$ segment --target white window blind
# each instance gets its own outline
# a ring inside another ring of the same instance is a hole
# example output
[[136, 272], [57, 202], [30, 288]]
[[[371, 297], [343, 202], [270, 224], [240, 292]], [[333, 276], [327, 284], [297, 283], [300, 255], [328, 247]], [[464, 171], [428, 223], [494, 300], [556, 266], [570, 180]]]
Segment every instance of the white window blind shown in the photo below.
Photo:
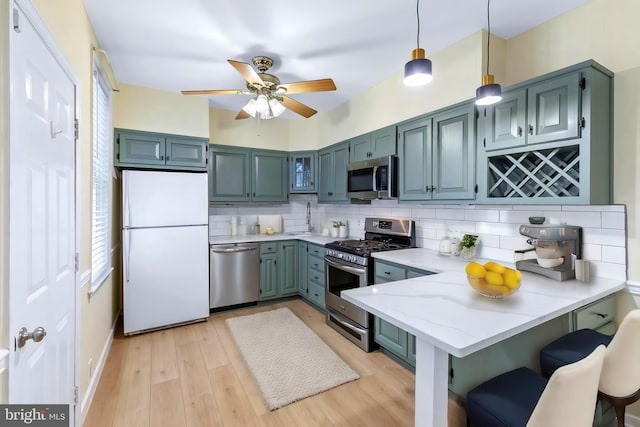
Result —
[[91, 293], [95, 291], [105, 280], [111, 272], [111, 216], [112, 158], [111, 154], [112, 138], [112, 113], [111, 88], [98, 62], [94, 60], [93, 89], [92, 176], [92, 238]]

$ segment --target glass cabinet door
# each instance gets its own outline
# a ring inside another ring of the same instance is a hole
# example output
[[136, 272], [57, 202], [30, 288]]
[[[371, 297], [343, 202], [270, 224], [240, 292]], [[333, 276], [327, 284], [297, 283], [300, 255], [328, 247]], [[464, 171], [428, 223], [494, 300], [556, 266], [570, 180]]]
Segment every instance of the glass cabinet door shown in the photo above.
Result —
[[315, 152], [298, 152], [291, 154], [289, 168], [290, 166], [290, 193], [312, 193], [316, 192], [316, 156]]

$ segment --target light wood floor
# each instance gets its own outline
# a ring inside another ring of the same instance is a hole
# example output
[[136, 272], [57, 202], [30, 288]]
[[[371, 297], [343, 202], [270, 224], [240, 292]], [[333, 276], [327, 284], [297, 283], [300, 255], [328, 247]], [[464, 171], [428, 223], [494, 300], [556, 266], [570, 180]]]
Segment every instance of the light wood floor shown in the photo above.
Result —
[[[103, 373], [84, 424], [85, 427], [102, 426], [189, 426], [276, 426], [280, 427], [293, 426], [413, 426], [415, 375], [380, 352], [365, 353], [325, 324], [324, 315], [301, 300], [289, 300], [275, 304], [214, 314], [206, 322], [124, 338], [121, 329], [114, 339]], [[225, 318], [273, 309], [287, 306], [318, 335], [360, 375], [360, 379], [294, 403], [274, 411], [267, 411], [260, 393], [225, 323]]]

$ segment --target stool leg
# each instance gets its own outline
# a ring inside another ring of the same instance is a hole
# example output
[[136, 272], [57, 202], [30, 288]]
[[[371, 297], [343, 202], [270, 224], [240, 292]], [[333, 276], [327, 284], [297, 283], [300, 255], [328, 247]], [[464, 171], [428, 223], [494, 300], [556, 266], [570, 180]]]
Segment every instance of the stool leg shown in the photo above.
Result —
[[625, 410], [626, 406], [624, 405], [614, 404], [615, 412], [616, 412], [617, 424], [618, 427], [623, 427], [625, 426], [624, 422], [625, 416]]

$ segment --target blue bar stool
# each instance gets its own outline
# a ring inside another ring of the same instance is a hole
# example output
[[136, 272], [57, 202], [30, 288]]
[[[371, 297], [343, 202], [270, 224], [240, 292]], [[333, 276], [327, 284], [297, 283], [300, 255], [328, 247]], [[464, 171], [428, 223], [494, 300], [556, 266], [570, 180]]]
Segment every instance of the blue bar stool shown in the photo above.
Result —
[[598, 385], [605, 354], [605, 346], [599, 346], [591, 354], [579, 361], [559, 368], [548, 381], [528, 368], [521, 368], [499, 375], [476, 387], [468, 393], [466, 401], [467, 419], [472, 427], [567, 427], [591, 427], [597, 399]]
[[579, 360], [587, 355], [596, 347], [601, 344], [608, 345], [599, 385], [599, 398], [609, 401], [615, 409], [618, 427], [624, 427], [625, 407], [640, 400], [640, 310], [632, 310], [623, 320], [615, 336], [608, 336], [592, 330], [585, 329], [576, 331], [563, 336], [544, 347], [540, 353], [540, 362], [542, 374], [547, 376], [552, 375], [559, 367]]

